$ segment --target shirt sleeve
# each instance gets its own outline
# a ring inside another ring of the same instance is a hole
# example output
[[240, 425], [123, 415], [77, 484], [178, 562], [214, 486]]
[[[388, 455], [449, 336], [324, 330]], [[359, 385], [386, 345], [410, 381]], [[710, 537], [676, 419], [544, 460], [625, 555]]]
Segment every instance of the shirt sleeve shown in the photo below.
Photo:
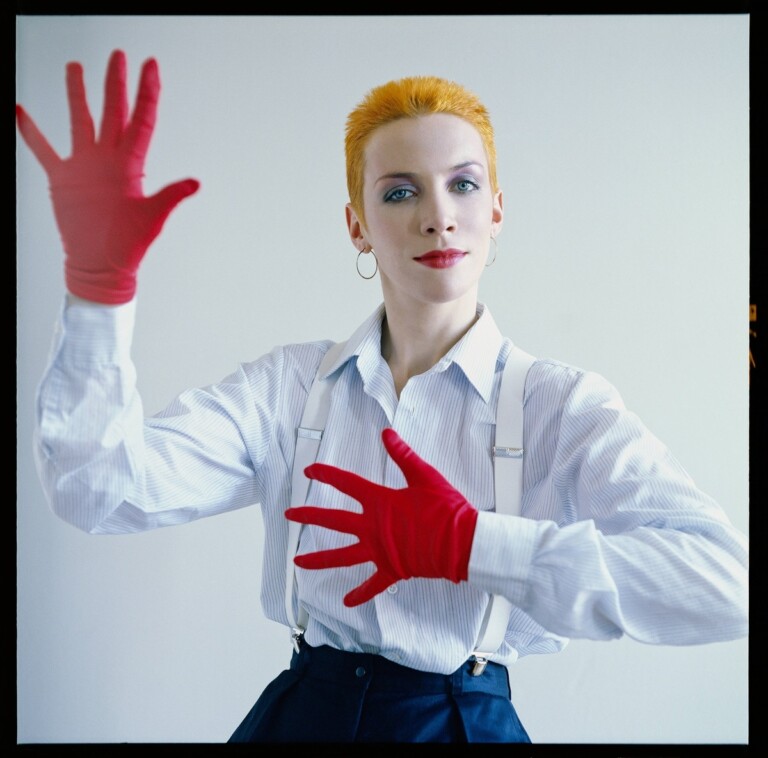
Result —
[[[535, 387], [526, 401], [526, 467], [522, 517], [480, 512], [470, 561], [469, 580], [487, 591], [505, 596], [552, 633], [574, 638], [609, 639], [626, 635], [645, 643], [679, 645], [723, 641], [745, 637], [748, 629], [748, 544], [746, 536], [733, 527], [721, 507], [698, 488], [669, 451], [623, 404], [616, 390], [599, 375], [570, 370], [559, 399]], [[548, 490], [555, 505], [544, 518], [537, 511], [536, 502]]]
[[34, 453], [41, 481], [52, 510], [65, 521], [88, 533], [129, 533], [181, 523], [254, 504], [260, 499], [258, 468], [270, 445], [281, 381], [280, 353], [276, 352], [252, 364], [244, 364], [230, 376], [213, 386], [184, 392], [161, 413], [146, 419], [136, 384], [136, 372], [130, 354], [135, 314], [135, 302], [118, 307], [65, 305], [55, 334], [50, 359], [37, 393]]

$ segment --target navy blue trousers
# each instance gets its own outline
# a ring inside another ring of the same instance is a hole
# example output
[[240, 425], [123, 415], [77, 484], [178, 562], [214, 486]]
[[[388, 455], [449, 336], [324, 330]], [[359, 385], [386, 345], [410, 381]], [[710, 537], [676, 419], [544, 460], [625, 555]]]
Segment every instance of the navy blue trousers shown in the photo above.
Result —
[[233, 743], [252, 742], [473, 742], [526, 743], [530, 740], [511, 702], [507, 668], [490, 662], [481, 676], [471, 676], [473, 663], [469, 661], [453, 674], [443, 675], [413, 670], [373, 654], [346, 653], [326, 646], [313, 648], [302, 641], [300, 652], [293, 654], [289, 670], [283, 671], [268, 686], [228, 741]]

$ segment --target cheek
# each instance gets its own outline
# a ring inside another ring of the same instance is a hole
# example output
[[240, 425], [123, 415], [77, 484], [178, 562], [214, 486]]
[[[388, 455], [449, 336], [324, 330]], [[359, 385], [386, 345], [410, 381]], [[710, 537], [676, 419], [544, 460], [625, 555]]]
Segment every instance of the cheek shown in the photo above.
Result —
[[372, 240], [378, 240], [380, 245], [388, 242], [396, 243], [408, 232], [409, 218], [401, 209], [387, 206], [383, 208], [368, 206], [366, 218], [368, 222], [368, 232]]

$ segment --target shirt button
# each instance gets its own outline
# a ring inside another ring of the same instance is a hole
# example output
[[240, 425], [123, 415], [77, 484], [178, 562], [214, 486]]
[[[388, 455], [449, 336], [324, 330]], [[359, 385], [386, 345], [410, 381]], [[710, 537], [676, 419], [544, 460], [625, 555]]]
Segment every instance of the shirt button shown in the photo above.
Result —
[[359, 678], [365, 676], [366, 672], [365, 668], [361, 666], [358, 666], [355, 671], [355, 675]]
[[398, 592], [398, 588], [397, 585], [390, 585], [387, 589], [388, 593], [392, 594], [396, 594]]

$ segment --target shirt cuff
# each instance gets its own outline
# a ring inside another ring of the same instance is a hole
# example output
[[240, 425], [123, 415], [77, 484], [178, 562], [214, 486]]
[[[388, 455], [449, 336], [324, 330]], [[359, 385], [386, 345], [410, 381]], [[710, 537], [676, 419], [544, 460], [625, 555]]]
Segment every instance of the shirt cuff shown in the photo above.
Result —
[[490, 593], [502, 595], [514, 604], [523, 607], [525, 598], [530, 586], [529, 577], [534, 555], [542, 530], [546, 528], [546, 522], [487, 511], [479, 511], [468, 569], [468, 581]]
[[108, 305], [65, 302], [62, 311], [58, 329], [60, 357], [74, 364], [110, 364], [119, 363], [129, 358], [135, 321], [136, 303], [135, 299], [125, 304], [114, 306]]

